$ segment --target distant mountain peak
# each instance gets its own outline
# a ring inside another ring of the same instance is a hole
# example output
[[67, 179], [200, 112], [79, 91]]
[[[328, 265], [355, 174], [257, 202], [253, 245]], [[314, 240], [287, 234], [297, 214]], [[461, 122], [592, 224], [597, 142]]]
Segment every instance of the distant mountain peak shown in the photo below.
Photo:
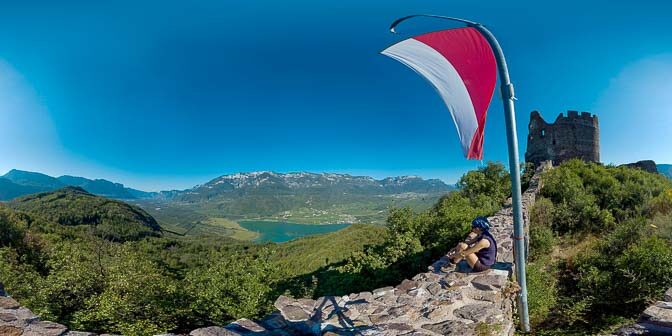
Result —
[[220, 176], [208, 182], [173, 196], [189, 202], [224, 197], [230, 194], [265, 195], [296, 195], [309, 194], [313, 195], [340, 194], [367, 195], [376, 195], [412, 193], [438, 193], [450, 191], [452, 187], [437, 179], [426, 180], [416, 175], [389, 177], [379, 180], [366, 176], [354, 176], [349, 174], [300, 172], [281, 173], [269, 171], [256, 171], [252, 172], [240, 172]]
[[3, 177], [19, 185], [32, 187], [37, 189], [40, 191], [44, 191], [56, 189], [65, 186], [55, 178], [45, 174], [34, 172], [20, 170], [16, 169], [12, 169], [6, 174]]

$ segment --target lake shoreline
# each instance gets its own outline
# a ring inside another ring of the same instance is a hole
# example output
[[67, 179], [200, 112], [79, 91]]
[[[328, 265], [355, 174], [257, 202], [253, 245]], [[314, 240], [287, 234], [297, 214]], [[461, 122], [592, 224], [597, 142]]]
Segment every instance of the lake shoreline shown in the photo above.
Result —
[[242, 220], [238, 222], [240, 226], [246, 230], [259, 234], [253, 241], [258, 243], [269, 242], [280, 243], [307, 236], [322, 234], [338, 231], [347, 228], [353, 224], [304, 224], [288, 222], [265, 220]]
[[270, 222], [288, 224], [302, 225], [313, 226], [336, 225], [348, 225], [357, 224], [355, 223], [319, 223], [306, 223], [291, 221], [277, 219], [257, 218], [259, 219], [252, 218], [254, 219], [249, 219], [245, 218], [247, 219], [240, 219], [234, 220], [239, 223], [244, 222]]

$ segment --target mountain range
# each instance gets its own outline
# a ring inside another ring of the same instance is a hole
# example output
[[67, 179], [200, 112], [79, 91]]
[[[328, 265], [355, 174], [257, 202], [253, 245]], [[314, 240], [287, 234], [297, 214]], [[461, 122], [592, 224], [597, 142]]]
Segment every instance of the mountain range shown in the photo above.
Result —
[[439, 193], [448, 191], [455, 188], [437, 179], [426, 179], [416, 176], [408, 176], [390, 177], [379, 180], [365, 176], [354, 176], [346, 174], [300, 172], [296, 173], [254, 172], [225, 175], [216, 178], [206, 183], [189, 189], [157, 192], [148, 192], [126, 187], [122, 184], [102, 179], [90, 179], [67, 175], [55, 177], [40, 173], [13, 169], [0, 178], [0, 200], [7, 200], [29, 194], [54, 190], [69, 186], [79, 187], [92, 194], [118, 199], [131, 200], [171, 200], [190, 203], [207, 201], [223, 197], [237, 197], [249, 195], [327, 194], [345, 195], [350, 194], [373, 195], [387, 195], [409, 193]]
[[154, 197], [156, 193], [151, 193], [125, 187], [123, 184], [117, 183], [102, 179], [90, 179], [66, 175], [58, 177], [53, 177], [42, 173], [23, 171], [14, 169], [9, 172], [0, 178], [0, 200], [7, 200], [29, 194], [56, 190], [68, 186], [74, 186], [79, 187], [92, 194], [105, 197], [119, 199], [141, 199]]
[[385, 195], [409, 193], [438, 193], [450, 191], [453, 187], [437, 179], [426, 179], [416, 176], [408, 176], [390, 177], [379, 180], [365, 176], [354, 176], [346, 174], [301, 172], [297, 173], [279, 173], [264, 171], [260, 172], [240, 173], [220, 176], [202, 185], [172, 195], [173, 198], [180, 201], [193, 202], [212, 200], [222, 197], [258, 195], [328, 194], [339, 195], [357, 194], [362, 195]]

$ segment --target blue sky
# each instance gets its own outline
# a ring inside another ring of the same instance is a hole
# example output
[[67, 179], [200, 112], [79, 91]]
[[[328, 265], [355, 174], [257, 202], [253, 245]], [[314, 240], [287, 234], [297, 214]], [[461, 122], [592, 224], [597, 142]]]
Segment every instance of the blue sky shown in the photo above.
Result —
[[[396, 36], [386, 30], [395, 18], [413, 13], [430, 13], [463, 17], [484, 23], [497, 35], [507, 57], [518, 100], [516, 104], [519, 140], [523, 156], [530, 110], [538, 109], [549, 122], [568, 109], [594, 112], [600, 117], [603, 162], [620, 163], [646, 159], [672, 164], [672, 30], [672, 1], [551, 1], [216, 1], [121, 1], [102, 3], [83, 1], [0, 2], [0, 175], [13, 167], [56, 175], [67, 174], [109, 179], [147, 190], [185, 188], [222, 174], [251, 170], [342, 172], [377, 176], [415, 174], [454, 182], [462, 173], [481, 164], [463, 159], [454, 126], [439, 97], [424, 80], [400, 64], [377, 53], [391, 43], [418, 33], [454, 25], [449, 23], [422, 19], [405, 23]], [[501, 100], [496, 96], [490, 108], [486, 129], [484, 160], [507, 161]]]

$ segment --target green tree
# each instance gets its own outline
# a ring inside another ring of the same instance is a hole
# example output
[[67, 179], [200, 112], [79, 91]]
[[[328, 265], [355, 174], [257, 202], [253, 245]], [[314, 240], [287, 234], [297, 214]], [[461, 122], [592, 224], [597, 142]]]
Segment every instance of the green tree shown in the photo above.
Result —
[[499, 209], [504, 201], [511, 194], [511, 184], [509, 174], [501, 163], [488, 162], [486, 166], [481, 167], [476, 170], [470, 171], [460, 178], [457, 184], [461, 194], [466, 197], [482, 206], [488, 207], [493, 212]]
[[185, 280], [185, 287], [191, 298], [190, 310], [208, 324], [223, 325], [239, 318], [256, 318], [268, 312], [275, 298], [271, 297], [273, 293], [273, 287], [281, 277], [281, 271], [268, 261], [269, 252], [261, 250], [259, 255], [255, 256], [248, 254], [237, 254], [231, 255], [215, 254], [209, 259], [213, 261], [209, 267], [201, 269], [196, 269], [189, 273]]
[[98, 294], [88, 297], [81, 310], [74, 314], [73, 326], [86, 330], [117, 332], [127, 335], [149, 335], [166, 332], [175, 329], [178, 323], [178, 318], [183, 312], [177, 289], [177, 283], [163, 274], [156, 264], [131, 249], [129, 245], [121, 245], [112, 255], [108, 265], [104, 268], [104, 290]]

